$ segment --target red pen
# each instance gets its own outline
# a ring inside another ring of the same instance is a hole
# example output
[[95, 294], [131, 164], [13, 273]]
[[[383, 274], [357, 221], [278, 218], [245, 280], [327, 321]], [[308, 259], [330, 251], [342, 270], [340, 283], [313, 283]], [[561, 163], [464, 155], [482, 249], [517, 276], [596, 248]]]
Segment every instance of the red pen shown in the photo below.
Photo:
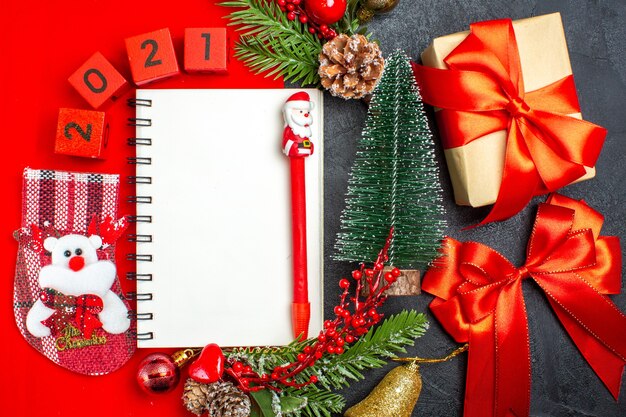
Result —
[[310, 304], [308, 298], [307, 263], [306, 218], [305, 158], [313, 154], [313, 144], [310, 139], [312, 134], [311, 125], [313, 120], [311, 112], [314, 106], [307, 92], [298, 92], [288, 98], [283, 108], [283, 114], [286, 125], [283, 134], [282, 148], [285, 155], [289, 156], [290, 162], [291, 190], [292, 216], [293, 266], [293, 285], [292, 326], [295, 338], [307, 339], [310, 316]]

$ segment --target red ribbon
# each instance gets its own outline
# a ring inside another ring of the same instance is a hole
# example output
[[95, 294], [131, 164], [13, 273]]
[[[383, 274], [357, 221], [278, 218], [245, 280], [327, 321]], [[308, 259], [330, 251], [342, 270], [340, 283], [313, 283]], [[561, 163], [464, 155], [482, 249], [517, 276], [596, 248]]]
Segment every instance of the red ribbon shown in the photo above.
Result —
[[101, 298], [93, 294], [87, 294], [79, 296], [66, 295], [51, 288], [45, 288], [41, 293], [40, 298], [45, 306], [55, 310], [51, 316], [41, 323], [50, 328], [53, 335], [61, 334], [68, 324], [72, 324], [78, 328], [86, 339], [91, 338], [94, 329], [102, 327], [102, 324], [97, 315], [103, 310], [103, 302]]
[[499, 253], [487, 246], [473, 242], [462, 243], [450, 238], [445, 239], [445, 253], [426, 274], [422, 289], [436, 296], [430, 306], [433, 313], [449, 333], [459, 342], [470, 342], [467, 376], [464, 417], [528, 416], [531, 372], [528, 327], [522, 289], [523, 279], [533, 279], [545, 293], [554, 311], [582, 354], [616, 399], [618, 398], [622, 373], [626, 360], [626, 317], [605, 294], [618, 294], [621, 288], [621, 252], [618, 237], [599, 235], [604, 217], [584, 203], [556, 194], [540, 205], [527, 250], [527, 261], [522, 267], [516, 268]]
[[525, 92], [518, 49], [511, 20], [505, 19], [471, 24], [471, 34], [444, 59], [449, 71], [413, 64], [414, 73], [425, 102], [442, 109], [436, 113], [444, 148], [452, 148], [465, 145], [487, 134], [506, 129], [508, 134], [502, 183], [494, 207], [481, 224], [506, 219], [523, 209], [533, 196], [557, 190], [586, 174], [584, 166], [594, 167], [606, 135], [605, 128], [565, 115], [580, 112], [574, 81], [572, 75], [532, 92]]

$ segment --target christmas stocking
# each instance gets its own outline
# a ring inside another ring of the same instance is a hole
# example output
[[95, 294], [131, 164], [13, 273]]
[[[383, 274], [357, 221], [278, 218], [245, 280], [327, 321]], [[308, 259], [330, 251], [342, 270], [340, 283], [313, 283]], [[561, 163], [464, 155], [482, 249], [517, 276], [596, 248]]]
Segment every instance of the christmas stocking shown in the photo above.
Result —
[[55, 363], [75, 372], [92, 375], [106, 374], [119, 368], [131, 357], [135, 350], [134, 327], [129, 319], [129, 306], [123, 297], [114, 262], [115, 242], [126, 229], [126, 218], [117, 220], [119, 189], [119, 175], [89, 174], [44, 170], [33, 170], [28, 168], [24, 171], [23, 186], [22, 227], [14, 234], [19, 243], [14, 288], [14, 310], [17, 324], [22, 334], [31, 345]]

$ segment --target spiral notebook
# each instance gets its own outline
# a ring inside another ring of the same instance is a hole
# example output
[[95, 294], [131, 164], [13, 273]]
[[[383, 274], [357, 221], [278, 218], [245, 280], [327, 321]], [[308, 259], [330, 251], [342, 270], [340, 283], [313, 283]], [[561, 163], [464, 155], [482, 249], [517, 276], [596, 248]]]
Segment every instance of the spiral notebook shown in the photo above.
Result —
[[[136, 155], [128, 161], [136, 166], [136, 175], [128, 179], [136, 185], [136, 217], [136, 235], [130, 237], [136, 243], [136, 272], [130, 273], [129, 278], [137, 280], [137, 347], [162, 347], [203, 346], [211, 342], [226, 346], [284, 345], [293, 340], [291, 325], [292, 264], [289, 160], [280, 152], [283, 126], [281, 111], [283, 103], [295, 91], [287, 89], [249, 90], [137, 90], [136, 99], [128, 102], [135, 107], [136, 138], [129, 138], [129, 144], [135, 147]], [[309, 298], [311, 305], [310, 335], [317, 334], [322, 327], [323, 203], [323, 159], [322, 94], [318, 90], [308, 89], [311, 100], [315, 102], [313, 136], [316, 153], [306, 160], [307, 229]]]

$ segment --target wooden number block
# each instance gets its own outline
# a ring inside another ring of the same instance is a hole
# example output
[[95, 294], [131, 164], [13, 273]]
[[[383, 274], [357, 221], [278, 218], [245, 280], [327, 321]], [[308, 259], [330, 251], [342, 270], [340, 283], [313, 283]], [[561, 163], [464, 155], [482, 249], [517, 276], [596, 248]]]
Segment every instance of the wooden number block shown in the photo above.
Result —
[[173, 45], [169, 29], [165, 28], [156, 31], [128, 38], [125, 41], [132, 74], [134, 82], [138, 85], [142, 85], [178, 74], [179, 70]]
[[92, 158], [102, 158], [103, 150], [107, 143], [109, 127], [106, 121], [104, 112], [78, 109], [60, 108], [59, 113], [55, 143], [55, 153], [69, 155]]
[[184, 63], [185, 70], [189, 72], [200, 72], [223, 73], [227, 72], [227, 63], [228, 59], [227, 44], [227, 33], [225, 28], [185, 28]]
[[96, 109], [106, 102], [120, 96], [128, 86], [126, 79], [117, 71], [101, 53], [96, 52], [73, 74], [67, 80], [91, 106]]

